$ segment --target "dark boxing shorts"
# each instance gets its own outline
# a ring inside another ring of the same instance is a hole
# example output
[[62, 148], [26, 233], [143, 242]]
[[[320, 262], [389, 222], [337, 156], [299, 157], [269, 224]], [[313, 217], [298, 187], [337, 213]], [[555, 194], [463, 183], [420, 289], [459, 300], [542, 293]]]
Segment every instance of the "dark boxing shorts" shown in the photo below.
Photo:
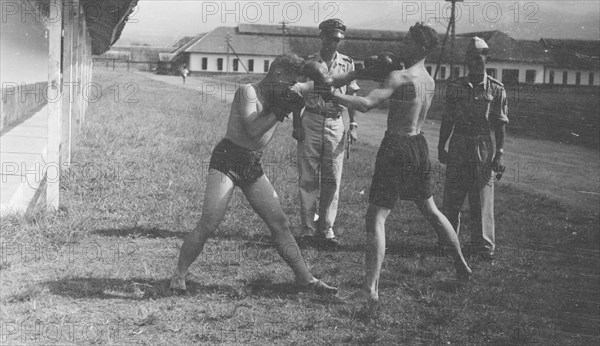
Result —
[[240, 186], [257, 182], [264, 174], [264, 172], [261, 164], [262, 152], [250, 150], [242, 147], [225, 138], [217, 144], [212, 153], [209, 168], [217, 170], [227, 175], [233, 181], [236, 186]]
[[387, 131], [378, 152], [375, 165], [375, 171], [370, 188], [369, 203], [392, 210], [397, 200], [425, 200], [432, 196], [434, 181], [434, 174], [429, 159], [428, 144], [422, 133], [413, 136]]

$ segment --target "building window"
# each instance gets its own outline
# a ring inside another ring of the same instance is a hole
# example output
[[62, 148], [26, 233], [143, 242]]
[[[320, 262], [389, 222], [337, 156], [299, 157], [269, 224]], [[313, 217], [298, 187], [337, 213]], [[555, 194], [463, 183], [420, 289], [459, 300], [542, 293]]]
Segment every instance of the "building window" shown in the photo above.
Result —
[[590, 71], [588, 79], [588, 83], [589, 85], [593, 85], [594, 83], [594, 74], [595, 73], [591, 72]]
[[460, 77], [460, 67], [454, 67], [453, 76], [453, 78], [457, 78]]
[[203, 57], [202, 60], [202, 70], [207, 70], [208, 60], [206, 57]]
[[430, 76], [432, 75], [432, 68], [431, 66], [427, 66], [426, 69]]
[[442, 66], [440, 70], [440, 79], [445, 79], [446, 71], [446, 67], [444, 66]]
[[268, 72], [269, 68], [269, 60], [264, 60], [264, 71], [265, 73]]
[[580, 85], [581, 83], [581, 72], [576, 72], [576, 82], [575, 80], [576, 85]]
[[493, 78], [496, 78], [497, 76], [497, 69], [492, 68], [488, 68], [487, 70], [486, 68], [486, 74]]
[[239, 59], [235, 58], [234, 60], [233, 58], [233, 71], [236, 72], [238, 71], [239, 65]]
[[526, 74], [525, 78], [527, 83], [535, 83], [536, 74], [536, 70], [526, 70]]
[[217, 61], [217, 69], [218, 71], [222, 71], [223, 69], [223, 60], [222, 58], [218, 58]]
[[562, 82], [563, 84], [567, 84], [568, 78], [568, 73], [567, 71], [563, 71], [562, 78]]
[[254, 70], [254, 61], [253, 59], [249, 59], [248, 62], [248, 70], [249, 72], [253, 72]]
[[550, 71], [549, 76], [549, 84], [554, 84], [554, 71]]
[[519, 82], [519, 70], [517, 69], [503, 69], [502, 72], [502, 82], [505, 83], [510, 83], [515, 84]]

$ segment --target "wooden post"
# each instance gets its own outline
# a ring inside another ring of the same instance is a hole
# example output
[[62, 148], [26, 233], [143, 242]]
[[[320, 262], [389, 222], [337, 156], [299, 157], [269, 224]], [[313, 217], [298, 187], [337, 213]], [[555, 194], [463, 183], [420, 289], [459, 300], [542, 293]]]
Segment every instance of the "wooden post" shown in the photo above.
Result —
[[90, 55], [91, 47], [91, 41], [89, 33], [86, 29], [86, 24], [85, 17], [82, 13], [82, 64], [81, 62], [82, 70], [81, 76], [82, 80], [82, 97], [80, 122], [79, 124], [80, 130], [84, 123], [87, 110], [88, 106], [88, 101], [89, 97], [85, 93], [90, 91], [89, 85], [91, 81], [90, 77], [89, 79], [90, 74], [91, 64], [93, 64], [91, 54]]
[[71, 126], [71, 151], [72, 153], [75, 149], [79, 133], [79, 127], [81, 107], [81, 92], [82, 88], [81, 81], [81, 37], [82, 39], [81, 30], [81, 16], [80, 18], [81, 10], [79, 0], [70, 0], [73, 7], [73, 15], [72, 19], [73, 23], [73, 70], [73, 82], [74, 82], [72, 95], [73, 95], [72, 105]]
[[48, 124], [47, 160], [45, 165], [46, 181], [46, 207], [50, 210], [58, 210], [59, 204], [60, 159], [60, 129], [62, 108], [61, 85], [61, 51], [62, 29], [62, 0], [57, 0], [49, 6], [50, 12], [48, 22], [48, 36], [49, 54], [48, 77]]
[[62, 81], [62, 113], [61, 122], [60, 163], [61, 170], [66, 170], [70, 166], [71, 156], [71, 140], [72, 136], [71, 125], [71, 120], [73, 109], [74, 96], [73, 93], [74, 88], [73, 83], [75, 80], [73, 65], [73, 55], [74, 27], [72, 11], [72, 2], [63, 3], [62, 13], [63, 31], [62, 72], [63, 71]]

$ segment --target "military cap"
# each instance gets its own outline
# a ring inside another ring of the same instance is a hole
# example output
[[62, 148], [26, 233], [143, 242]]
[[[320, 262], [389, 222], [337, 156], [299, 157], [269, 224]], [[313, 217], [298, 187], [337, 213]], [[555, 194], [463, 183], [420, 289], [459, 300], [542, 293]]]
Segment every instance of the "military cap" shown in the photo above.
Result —
[[341, 38], [340, 39], [344, 38], [344, 33], [346, 30], [346, 26], [341, 20], [336, 18], [332, 18], [324, 21], [320, 23], [319, 28], [321, 32], [326, 34], [331, 37]]
[[474, 54], [487, 54], [489, 50], [489, 47], [484, 40], [476, 36], [474, 36], [469, 43], [466, 53], [467, 55]]

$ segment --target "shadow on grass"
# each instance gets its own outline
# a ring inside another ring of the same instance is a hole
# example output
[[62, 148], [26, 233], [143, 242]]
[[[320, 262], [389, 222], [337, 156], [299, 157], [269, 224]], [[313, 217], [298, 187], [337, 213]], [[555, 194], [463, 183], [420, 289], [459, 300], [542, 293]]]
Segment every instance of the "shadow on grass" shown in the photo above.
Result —
[[302, 299], [317, 304], [340, 304], [339, 300], [333, 295], [322, 295], [309, 291], [303, 291], [299, 286], [292, 282], [278, 283], [274, 283], [258, 281], [254, 281], [247, 284], [245, 288], [249, 296], [260, 297], [271, 299], [276, 298], [297, 301], [301, 298]]
[[159, 238], [184, 238], [187, 234], [187, 232], [177, 232], [158, 228], [132, 227], [131, 228], [115, 229], [102, 229], [91, 231], [92, 234], [96, 234], [104, 236], [115, 237], [125, 237], [129, 236], [136, 237]]
[[182, 294], [192, 295], [207, 294], [224, 294], [230, 297], [234, 298], [239, 296], [239, 292], [233, 286], [225, 285], [203, 285], [187, 280], [187, 290], [185, 293], [169, 289], [169, 279], [152, 280], [141, 278], [123, 279], [101, 278], [67, 278], [60, 280], [46, 282], [42, 284], [47, 287], [52, 294], [73, 298], [122, 299], [142, 300], [162, 298], [181, 295]]
[[[302, 291], [294, 282], [280, 283], [272, 283], [261, 280], [250, 282], [244, 287], [236, 287], [229, 285], [203, 285], [190, 280], [186, 280], [187, 289], [185, 292], [169, 289], [169, 279], [154, 280], [139, 278], [123, 279], [101, 278], [68, 278], [60, 280], [44, 282], [40, 287], [47, 287], [51, 294], [77, 299], [87, 298], [100, 299], [117, 299], [140, 300], [158, 299], [162, 298], [185, 295], [191, 296], [217, 294], [226, 296], [232, 299], [236, 299], [247, 295], [267, 298], [271, 299], [275, 297], [282, 299], [297, 300]], [[322, 302], [323, 298], [315, 295], [315, 302]], [[304, 293], [313, 295], [311, 292]]]
[[[405, 258], [417, 257], [422, 258], [430, 256], [433, 257], [443, 257], [447, 255], [448, 251], [437, 247], [437, 244], [427, 243], [403, 242], [388, 242], [386, 245], [386, 255], [396, 255]], [[132, 227], [120, 229], [101, 229], [92, 231], [91, 233], [110, 237], [128, 237], [165, 238], [178, 238], [183, 239], [189, 232], [172, 231], [155, 227], [151, 228], [141, 227]], [[325, 244], [315, 241], [307, 241], [300, 239], [295, 239], [301, 249], [310, 249], [325, 253], [348, 252], [365, 252], [365, 244], [349, 244], [335, 245]], [[238, 241], [242, 241], [246, 242], [246, 246], [250, 246], [256, 248], [274, 248], [275, 244], [271, 239], [271, 235], [266, 234], [238, 235], [233, 236], [217, 233], [209, 238], [215, 240]]]

